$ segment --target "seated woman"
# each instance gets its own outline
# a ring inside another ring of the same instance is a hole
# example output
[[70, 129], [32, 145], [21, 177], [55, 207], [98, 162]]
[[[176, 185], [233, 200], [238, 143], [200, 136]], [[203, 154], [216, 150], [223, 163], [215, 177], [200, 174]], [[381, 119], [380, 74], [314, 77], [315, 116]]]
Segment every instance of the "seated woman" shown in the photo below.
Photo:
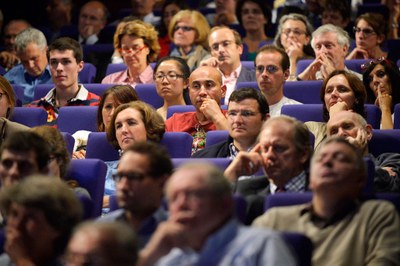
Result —
[[77, 195], [84, 196], [88, 198], [92, 198], [89, 193], [85, 188], [80, 187], [78, 182], [75, 180], [67, 180], [66, 176], [68, 167], [70, 162], [70, 155], [67, 149], [67, 146], [63, 136], [58, 129], [47, 125], [43, 125], [32, 128], [32, 131], [40, 136], [47, 141], [48, 146], [50, 150], [50, 160], [48, 165], [49, 171], [49, 175], [60, 178], [60, 179], [65, 181], [69, 186]]
[[[160, 142], [165, 131], [165, 124], [163, 119], [152, 106], [140, 101], [135, 101], [118, 106], [115, 111], [110, 122], [110, 126], [107, 131], [107, 139], [114, 147], [120, 151], [120, 155], [130, 145], [139, 141], [153, 141], [158, 143]], [[106, 162], [108, 167], [105, 185], [105, 196], [103, 204], [103, 208], [107, 208], [109, 204], [109, 195], [115, 194], [115, 184], [111, 174], [117, 169], [118, 161], [114, 161]]]
[[247, 56], [244, 60], [249, 61], [254, 61], [258, 49], [261, 42], [271, 40], [266, 34], [267, 27], [269, 27], [271, 22], [271, 9], [267, 6], [266, 1], [260, 0], [239, 0], [236, 6], [236, 16], [241, 24], [245, 31], [245, 36], [243, 39], [243, 43], [247, 48], [248, 51]]
[[310, 59], [315, 57], [314, 52], [310, 44], [313, 28], [306, 16], [299, 14], [294, 13], [282, 16], [279, 22], [278, 28], [274, 43], [276, 46], [284, 49], [288, 55], [290, 60], [290, 75], [288, 80], [292, 81], [296, 80], [296, 74], [297, 64], [298, 60], [305, 59]]
[[[98, 132], [105, 132], [108, 128], [113, 114], [115, 109], [121, 104], [127, 103], [139, 100], [139, 98], [135, 90], [129, 85], [114, 85], [106, 90], [103, 94], [98, 107], [97, 114], [97, 120], [96, 120]], [[91, 132], [84, 130], [79, 130], [73, 134], [75, 141], [73, 156], [73, 159], [84, 159], [86, 156], [86, 148], [88, 137]]]
[[354, 29], [355, 36], [356, 46], [349, 54], [346, 58], [347, 60], [354, 59], [376, 59], [389, 56], [386, 52], [381, 49], [381, 46], [384, 41], [387, 34], [386, 23], [382, 15], [377, 13], [366, 13], [361, 15], [356, 19]]
[[102, 83], [109, 84], [128, 84], [134, 86], [140, 83], [146, 84], [147, 83], [153, 83], [153, 71], [149, 63], [156, 61], [160, 48], [158, 41], [158, 34], [154, 27], [139, 20], [135, 20], [133, 21], [129, 21], [123, 24], [123, 26], [117, 28], [118, 32], [116, 34], [117, 38], [114, 38], [114, 46], [118, 48], [120, 54], [123, 58], [124, 62], [127, 66], [127, 70], [114, 73], [107, 75], [102, 81]]
[[182, 10], [175, 14], [170, 23], [168, 31], [168, 36], [176, 47], [171, 51], [170, 55], [180, 57], [186, 60], [191, 71], [198, 67], [201, 61], [210, 57], [211, 56], [208, 50], [208, 35], [210, 31], [209, 25], [205, 17], [200, 12], [193, 10]]
[[188, 79], [190, 75], [190, 71], [188, 66], [183, 58], [169, 56], [161, 59], [157, 64], [154, 70], [154, 79], [156, 86], [157, 94], [164, 99], [164, 103], [162, 107], [158, 108], [157, 111], [166, 121], [167, 111], [169, 106], [178, 105], [186, 105], [184, 97], [184, 92], [187, 91], [188, 83]]
[[373, 60], [363, 65], [364, 70], [363, 76], [363, 80], [367, 93], [367, 102], [371, 104], [376, 104], [380, 109], [382, 114], [381, 119], [381, 129], [393, 129], [393, 116], [394, 106], [400, 102], [400, 90], [397, 88], [400, 83], [400, 72], [398, 67], [392, 62], [387, 59], [382, 58], [378, 60]]
[[181, 10], [188, 9], [188, 6], [185, 0], [166, 0], [163, 4], [161, 10], [161, 16], [160, 23], [158, 27], [159, 36], [158, 40], [161, 48], [158, 58], [160, 59], [166, 56], [170, 53], [171, 40], [168, 35], [168, 28], [173, 16]]
[[0, 208], [7, 221], [5, 232], [6, 241], [4, 247], [5, 253], [0, 256], [0, 265], [62, 265], [62, 256], [72, 233], [73, 228], [80, 222], [82, 214], [82, 210], [78, 199], [68, 187], [68, 186], [59, 180], [45, 176], [33, 176], [3, 189], [0, 194]]
[[6, 137], [12, 134], [17, 131], [23, 130], [27, 130], [30, 128], [15, 122], [10, 121], [9, 119], [15, 106], [16, 100], [15, 92], [10, 84], [7, 79], [0, 75], [0, 145]]
[[315, 138], [314, 147], [316, 150], [320, 144], [327, 136], [326, 129], [326, 123], [332, 115], [336, 112], [344, 110], [351, 110], [365, 117], [365, 109], [364, 105], [366, 100], [366, 90], [361, 80], [353, 74], [343, 70], [334, 70], [324, 81], [320, 93], [320, 97], [323, 108], [323, 118], [325, 122], [305, 122], [305, 124]]

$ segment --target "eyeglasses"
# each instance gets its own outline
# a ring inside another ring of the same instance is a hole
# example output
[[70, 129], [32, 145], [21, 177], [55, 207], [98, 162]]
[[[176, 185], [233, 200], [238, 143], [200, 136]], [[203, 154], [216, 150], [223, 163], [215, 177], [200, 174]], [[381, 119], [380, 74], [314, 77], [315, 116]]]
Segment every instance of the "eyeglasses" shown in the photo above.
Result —
[[260, 65], [259, 65], [255, 67], [256, 71], [260, 73], [261, 75], [265, 69], [268, 73], [273, 74], [280, 70], [279, 69], [277, 66], [271, 65], [266, 66]]
[[374, 59], [361, 65], [361, 69], [364, 70], [365, 70], [371, 66], [372, 64], [377, 65], [375, 64], [380, 64], [382, 62], [386, 60], [386, 58], [385, 57], [381, 57], [377, 59]]
[[166, 74], [159, 72], [160, 73], [156, 73], [153, 78], [154, 78], [155, 81], [159, 81], [159, 82], [166, 78], [171, 81], [172, 80], [177, 80], [179, 78], [183, 78], [184, 76], [185, 75], [178, 74], [174, 72], [169, 72]]
[[113, 179], [115, 182], [119, 182], [123, 177], [126, 177], [130, 182], [135, 181], [142, 181], [146, 176], [146, 174], [142, 174], [134, 172], [128, 172], [124, 173], [120, 172], [121, 173], [115, 173], [112, 175]]
[[362, 32], [363, 33], [365, 37], [369, 37], [371, 35], [376, 34], [374, 30], [372, 29], [366, 28], [362, 28], [364, 29], [354, 26], [353, 29], [354, 33], [358, 33]]
[[254, 112], [249, 110], [242, 110], [238, 111], [234, 110], [232, 110], [227, 112], [228, 117], [233, 118], [234, 118], [240, 114], [241, 117], [248, 118], [256, 115], [257, 113], [258, 115], [258, 112]]
[[185, 32], [191, 31], [195, 29], [194, 28], [189, 26], [175, 26], [174, 28], [174, 32], [178, 31], [180, 29]]
[[306, 34], [306, 31], [300, 29], [294, 28], [296, 29], [287, 28], [282, 30], [282, 33], [287, 36], [291, 33], [294, 33], [292, 34], [298, 37], [304, 34]]
[[141, 47], [137, 46], [130, 48], [120, 48], [118, 49], [120, 54], [122, 55], [135, 54], [139, 53], [141, 51], [148, 46], [144, 45]]
[[[385, 77], [386, 73], [386, 72], [382, 70], [379, 70], [375, 72], [374, 75], [379, 78], [381, 78]], [[368, 78], [367, 82], [370, 83], [373, 81], [373, 75], [369, 75], [371, 76], [368, 76]]]

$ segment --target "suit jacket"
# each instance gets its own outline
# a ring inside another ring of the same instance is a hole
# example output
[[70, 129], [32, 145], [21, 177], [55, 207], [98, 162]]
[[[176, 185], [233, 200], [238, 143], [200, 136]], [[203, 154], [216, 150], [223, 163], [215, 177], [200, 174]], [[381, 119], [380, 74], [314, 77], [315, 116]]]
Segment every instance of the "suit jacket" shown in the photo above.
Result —
[[228, 158], [230, 155], [229, 145], [233, 142], [233, 140], [230, 136], [229, 139], [225, 141], [221, 142], [205, 148], [195, 153], [190, 157], [194, 158]]
[[256, 81], [255, 72], [254, 70], [250, 70], [242, 66], [242, 68], [237, 80], [237, 81], [236, 85], [239, 82], [245, 82], [252, 81]]

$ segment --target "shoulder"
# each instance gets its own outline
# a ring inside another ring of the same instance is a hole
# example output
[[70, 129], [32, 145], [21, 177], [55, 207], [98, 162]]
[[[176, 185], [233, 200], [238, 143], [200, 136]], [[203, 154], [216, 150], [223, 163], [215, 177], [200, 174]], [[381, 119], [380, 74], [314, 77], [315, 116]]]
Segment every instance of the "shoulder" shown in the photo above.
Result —
[[274, 229], [285, 230], [285, 224], [296, 223], [299, 219], [302, 211], [307, 205], [303, 204], [301, 205], [297, 205], [281, 207], [274, 207], [270, 209], [265, 213], [259, 217], [254, 220], [253, 225], [260, 227], [268, 227]]
[[105, 76], [101, 82], [101, 83], [105, 84], [104, 83], [108, 84], [109, 83], [113, 83], [118, 81], [124, 76], [127, 71], [128, 70], [125, 70], [121, 71], [109, 74], [110, 75]]
[[230, 142], [227, 140], [215, 144], [199, 151], [193, 154], [192, 157], [195, 158], [223, 158], [228, 157], [230, 153], [229, 152], [229, 146]]
[[186, 112], [182, 113], [174, 113], [171, 117], [166, 120], [166, 131], [184, 131], [183, 128], [185, 128], [194, 127], [196, 119], [196, 113], [194, 112]]
[[111, 222], [119, 220], [124, 214], [124, 210], [122, 209], [118, 209], [109, 213], [104, 216], [101, 217], [96, 220], [98, 222]]

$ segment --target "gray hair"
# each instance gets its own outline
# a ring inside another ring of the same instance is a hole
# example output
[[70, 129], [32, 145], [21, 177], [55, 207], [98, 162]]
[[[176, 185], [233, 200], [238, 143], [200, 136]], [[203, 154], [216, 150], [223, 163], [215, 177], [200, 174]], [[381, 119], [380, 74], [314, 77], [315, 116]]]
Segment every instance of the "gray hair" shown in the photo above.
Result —
[[27, 28], [21, 32], [17, 35], [15, 41], [15, 45], [17, 53], [23, 52], [26, 48], [28, 44], [33, 43], [37, 44], [40, 49], [43, 50], [47, 47], [47, 43], [46, 39], [44, 35], [40, 30], [33, 28]]
[[348, 33], [344, 30], [343, 29], [332, 24], [326, 24], [321, 26], [314, 31], [312, 35], [312, 39], [311, 44], [313, 49], [315, 49], [314, 42], [315, 38], [323, 34], [331, 32], [336, 33], [337, 39], [338, 44], [342, 47], [346, 46], [349, 47], [350, 45], [350, 38]]
[[275, 35], [274, 42], [275, 45], [282, 48], [282, 45], [280, 39], [282, 32], [282, 28], [284, 23], [288, 20], [292, 20], [299, 21], [303, 22], [306, 27], [306, 34], [307, 36], [311, 36], [311, 35], [314, 30], [313, 26], [311, 24], [307, 18], [307, 17], [301, 14], [293, 13], [282, 16], [281, 18], [280, 18], [277, 31], [277, 34]]

